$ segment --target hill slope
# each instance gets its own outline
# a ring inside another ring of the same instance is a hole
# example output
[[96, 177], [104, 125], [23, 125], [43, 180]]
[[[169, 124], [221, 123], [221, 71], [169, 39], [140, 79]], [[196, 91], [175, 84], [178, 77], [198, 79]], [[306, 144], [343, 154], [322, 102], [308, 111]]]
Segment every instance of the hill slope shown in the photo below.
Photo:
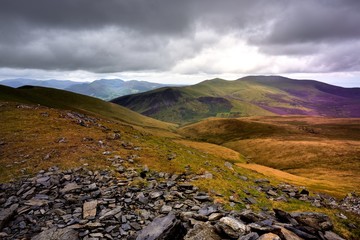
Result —
[[99, 115], [115, 120], [119, 120], [125, 122], [135, 125], [149, 127], [160, 128], [165, 129], [173, 127], [174, 125], [156, 120], [139, 114], [121, 106], [91, 97], [62, 90], [40, 87], [26, 86], [16, 89], [0, 85], [0, 101], [11, 101], [23, 103], [40, 104], [48, 107], [72, 110], [85, 113], [89, 113]]
[[[241, 167], [250, 167], [266, 174], [260, 166], [252, 166], [252, 164], [259, 164], [310, 179], [330, 181], [333, 186], [338, 186], [338, 191], [345, 189], [352, 191], [360, 188], [360, 180], [357, 175], [360, 170], [360, 118], [333, 118], [298, 116], [269, 116], [267, 117], [254, 117], [233, 119], [211, 118], [180, 128], [178, 132], [189, 138], [217, 144], [234, 150], [242, 154], [250, 164], [245, 164]], [[345, 183], [346, 187], [338, 185]]]
[[112, 102], [129, 108], [142, 114], [166, 121], [180, 123], [186, 123], [200, 120], [204, 118], [215, 116], [222, 117], [259, 116], [284, 115], [298, 115], [344, 117], [360, 117], [360, 88], [342, 88], [311, 80], [294, 80], [282, 77], [274, 76], [250, 76], [233, 81], [228, 81], [220, 79], [208, 80], [192, 86], [181, 87], [163, 88], [143, 93], [125, 96], [114, 99]]

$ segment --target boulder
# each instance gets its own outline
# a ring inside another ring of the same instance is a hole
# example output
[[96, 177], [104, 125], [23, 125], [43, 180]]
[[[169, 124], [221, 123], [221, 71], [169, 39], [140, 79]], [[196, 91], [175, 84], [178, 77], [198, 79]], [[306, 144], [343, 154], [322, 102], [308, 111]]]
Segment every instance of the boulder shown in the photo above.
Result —
[[238, 238], [248, 233], [250, 229], [242, 222], [234, 218], [230, 217], [222, 217], [216, 225], [216, 227], [217, 231], [226, 235], [230, 237], [231, 238]]
[[178, 240], [183, 239], [183, 238], [186, 233], [186, 231], [179, 220], [177, 219], [173, 213], [171, 213], [167, 215], [168, 216], [155, 218], [151, 223], [141, 230], [136, 239], [137, 240]]

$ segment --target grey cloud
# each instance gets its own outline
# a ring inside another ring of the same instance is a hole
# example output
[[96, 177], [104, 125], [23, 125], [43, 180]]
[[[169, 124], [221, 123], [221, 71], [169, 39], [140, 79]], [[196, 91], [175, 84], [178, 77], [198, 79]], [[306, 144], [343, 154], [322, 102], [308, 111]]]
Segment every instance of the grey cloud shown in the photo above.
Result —
[[[358, 44], [354, 44], [351, 52], [347, 44], [360, 38], [360, 29], [357, 25], [360, 21], [360, 1], [356, 0], [241, 0], [107, 0], [2, 0], [0, 8], [0, 67], [58, 70], [85, 70], [95, 72], [141, 71], [145, 70], [160, 71], [170, 70], [179, 62], [188, 58], [194, 57], [207, 47], [211, 47], [223, 35], [234, 34], [242, 40], [258, 47], [260, 51], [266, 55], [307, 56], [314, 56], [314, 64], [322, 64], [327, 71], [352, 70], [360, 70], [360, 65], [352, 53], [358, 53], [360, 48]], [[198, 38], [198, 32], [207, 29], [219, 37]], [[210, 64], [208, 69], [202, 69], [208, 72], [214, 71]], [[330, 52], [325, 50], [332, 45], [334, 50]], [[338, 58], [346, 53], [348, 57]]]

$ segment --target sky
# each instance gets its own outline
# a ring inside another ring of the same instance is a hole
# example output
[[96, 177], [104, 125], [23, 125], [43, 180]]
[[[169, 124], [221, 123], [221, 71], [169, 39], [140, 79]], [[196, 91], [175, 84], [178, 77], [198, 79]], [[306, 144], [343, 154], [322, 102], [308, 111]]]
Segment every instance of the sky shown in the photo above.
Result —
[[190, 84], [217, 77], [232, 80], [248, 75], [279, 75], [301, 79], [314, 79], [345, 87], [360, 87], [360, 0], [175, 0], [30, 0], [2, 0], [0, 10], [0, 79], [18, 78], [49, 79], [66, 79], [80, 81], [88, 81], [103, 78], [137, 79], [163, 83]]

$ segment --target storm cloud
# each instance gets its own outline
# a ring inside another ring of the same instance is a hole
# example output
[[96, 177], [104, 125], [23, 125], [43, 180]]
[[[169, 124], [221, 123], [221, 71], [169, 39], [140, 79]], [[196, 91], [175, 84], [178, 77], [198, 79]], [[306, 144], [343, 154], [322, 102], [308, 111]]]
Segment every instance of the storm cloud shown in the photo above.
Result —
[[249, 74], [266, 73], [275, 74], [290, 73], [355, 72], [360, 71], [359, 57], [360, 53], [360, 1], [356, 0], [245, 0], [241, 1], [235, 0], [109, 0], [105, 1], [91, 0], [2, 0], [0, 10], [0, 69], [36, 69], [54, 71], [73, 71], [80, 70], [98, 73], [133, 72], [166, 72], [178, 74], [196, 74], [201, 73], [220, 74], [225, 72], [237, 74]]

